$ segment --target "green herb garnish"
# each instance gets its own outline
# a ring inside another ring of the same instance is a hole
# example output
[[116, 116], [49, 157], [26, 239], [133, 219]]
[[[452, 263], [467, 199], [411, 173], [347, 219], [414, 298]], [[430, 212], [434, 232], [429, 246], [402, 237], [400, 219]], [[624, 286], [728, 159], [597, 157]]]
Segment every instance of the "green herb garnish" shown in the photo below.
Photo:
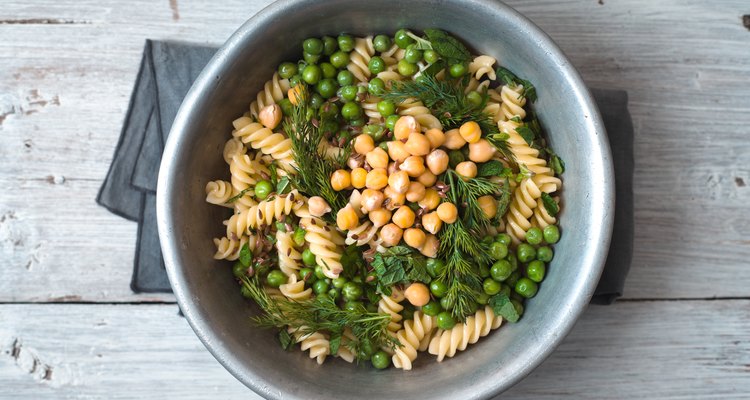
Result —
[[533, 102], [537, 101], [537, 96], [535, 88], [533, 84], [529, 81], [518, 77], [511, 71], [504, 67], [501, 66], [496, 69], [497, 76], [508, 86], [513, 86], [522, 85], [523, 89], [520, 97], [524, 97]]
[[498, 294], [491, 297], [488, 304], [492, 307], [493, 311], [496, 315], [500, 316], [506, 320], [514, 323], [518, 321], [520, 317], [513, 304], [508, 296], [503, 294]]
[[244, 189], [241, 191], [236, 195], [227, 200], [227, 203], [232, 203], [238, 200], [244, 196], [245, 194], [251, 190], [253, 190], [253, 187], [249, 187], [245, 189]]
[[242, 247], [240, 251], [239, 258], [240, 263], [245, 267], [249, 267], [252, 261], [253, 255], [247, 243], [245, 243]]
[[417, 281], [427, 283], [431, 280], [426, 268], [426, 258], [405, 246], [395, 246], [388, 249], [383, 253], [376, 253], [370, 265], [378, 276], [378, 291], [386, 295], [391, 295], [391, 286], [396, 284]]
[[442, 57], [450, 64], [454, 64], [467, 62], [471, 59], [471, 55], [467, 48], [457, 39], [444, 31], [437, 29], [425, 29], [424, 32], [431, 45], [433, 50], [437, 52]]
[[547, 212], [550, 216], [555, 217], [559, 212], [559, 206], [549, 194], [543, 192], [541, 195], [542, 202]]
[[500, 176], [503, 172], [505, 168], [503, 164], [499, 161], [495, 160], [492, 160], [478, 165], [477, 174], [478, 177], [487, 177]]

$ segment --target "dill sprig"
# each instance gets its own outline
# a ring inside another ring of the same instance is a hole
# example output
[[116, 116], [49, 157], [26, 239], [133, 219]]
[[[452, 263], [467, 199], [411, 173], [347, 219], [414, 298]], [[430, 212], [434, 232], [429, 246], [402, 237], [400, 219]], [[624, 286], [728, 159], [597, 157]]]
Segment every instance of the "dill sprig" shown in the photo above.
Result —
[[[270, 327], [282, 329], [291, 328], [293, 334], [305, 335], [317, 332], [324, 332], [329, 334], [331, 345], [331, 354], [335, 354], [341, 343], [351, 349], [358, 359], [365, 359], [371, 349], [390, 348], [400, 345], [399, 341], [388, 333], [387, 326], [390, 320], [390, 315], [367, 312], [364, 308], [352, 310], [341, 310], [332, 299], [324, 297], [298, 301], [270, 296], [260, 285], [257, 276], [252, 278], [243, 277], [242, 282], [251, 297], [263, 311], [262, 315], [253, 318], [254, 323], [262, 327]], [[349, 328], [354, 338], [342, 340], [345, 328]]]
[[[300, 191], [310, 196], [321, 196], [326, 200], [333, 210], [332, 215], [347, 204], [347, 199], [344, 194], [333, 189], [330, 182], [330, 178], [334, 171], [343, 167], [348, 156], [348, 147], [334, 160], [327, 159], [321, 151], [321, 142], [325, 139], [322, 133], [308, 118], [310, 108], [307, 102], [303, 100], [293, 107], [291, 115], [284, 120], [284, 130], [291, 140], [293, 153], [296, 164], [296, 173], [292, 178], [293, 185]], [[299, 98], [306, 99], [308, 94], [305, 89]]]
[[464, 92], [468, 83], [468, 79], [456, 80], [439, 80], [433, 76], [424, 73], [418, 80], [408, 81], [393, 81], [390, 89], [383, 95], [384, 99], [399, 104], [411, 98], [416, 98], [429, 108], [446, 130], [456, 128], [468, 121], [475, 121], [480, 127], [483, 135], [507, 158], [512, 159], [512, 153], [507, 146], [507, 136], [500, 132], [491, 115], [484, 112], [487, 100], [487, 92], [483, 93], [482, 100], [479, 104], [472, 103]]

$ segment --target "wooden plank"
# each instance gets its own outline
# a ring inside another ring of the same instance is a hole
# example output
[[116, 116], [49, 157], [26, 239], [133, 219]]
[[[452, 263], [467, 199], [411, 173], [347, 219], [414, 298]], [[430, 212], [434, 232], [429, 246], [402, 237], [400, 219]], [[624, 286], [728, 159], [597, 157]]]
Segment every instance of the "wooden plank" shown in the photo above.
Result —
[[[189, 0], [153, 4], [144, 0], [126, 2], [88, 0], [69, 4], [46, 0], [32, 2], [6, 1], [0, 13], [0, 133], [0, 186], [5, 189], [0, 194], [0, 256], [9, 264], [0, 283], [0, 301], [163, 301], [170, 296], [133, 296], [128, 288], [135, 229], [133, 224], [110, 215], [92, 204], [96, 189], [106, 173], [126, 109], [145, 37], [220, 44], [247, 17], [261, 9], [268, 1], [210, 3]], [[750, 295], [750, 275], [737, 275], [750, 256], [750, 218], [744, 210], [750, 197], [750, 143], [746, 140], [750, 123], [750, 87], [738, 83], [750, 81], [750, 33], [742, 26], [741, 15], [748, 12], [745, 0], [714, 2], [692, 0], [678, 2], [566, 0], [527, 2], [515, 0], [509, 3], [537, 23], [557, 41], [591, 86], [628, 89], [635, 126], [635, 168], [636, 250], [625, 296], [632, 298], [695, 298]], [[18, 231], [27, 232], [21, 245], [14, 245]], [[50, 209], [47, 195], [55, 193], [55, 209]], [[74, 256], [66, 248], [82, 252]], [[723, 285], [706, 285], [719, 280]]]
[[[20, 399], [174, 398], [256, 398], [219, 365], [205, 349], [172, 305], [0, 305], [0, 388]], [[508, 393], [508, 398], [531, 399], [607, 399], [640, 398], [659, 399], [692, 398], [710, 399], [745, 398], [750, 389], [750, 300], [728, 300], [724, 301], [695, 301], [623, 302], [610, 307], [591, 307], [570, 335], [544, 364]]]

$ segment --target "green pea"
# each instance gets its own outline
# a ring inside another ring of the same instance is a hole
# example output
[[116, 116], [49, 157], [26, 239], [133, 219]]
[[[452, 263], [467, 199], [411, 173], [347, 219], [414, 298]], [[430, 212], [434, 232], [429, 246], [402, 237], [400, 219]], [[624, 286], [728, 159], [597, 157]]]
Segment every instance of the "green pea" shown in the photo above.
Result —
[[344, 86], [351, 85], [354, 83], [354, 76], [350, 71], [346, 70], [341, 70], [343, 71], [339, 71], [337, 76], [337, 80], [340, 86]]
[[245, 285], [242, 285], [240, 289], [241, 295], [246, 298], [250, 299], [253, 298], [253, 294], [251, 290]]
[[390, 364], [390, 356], [384, 351], [380, 350], [374, 354], [371, 358], [371, 362], [373, 366], [377, 369], [383, 369], [387, 368]]
[[454, 300], [448, 297], [444, 297], [439, 300], [442, 309], [447, 310], [451, 310], [454, 308], [455, 302]]
[[303, 251], [302, 255], [302, 259], [303, 263], [307, 266], [315, 266], [316, 264], [316, 258], [312, 251], [308, 248]]
[[327, 292], [326, 293], [322, 293], [317, 295], [315, 298], [316, 301], [321, 302], [325, 301], [326, 300], [333, 300]]
[[414, 39], [409, 36], [406, 29], [399, 29], [395, 34], [395, 42], [400, 49], [406, 49], [410, 44], [414, 43]]
[[316, 265], [314, 268], [314, 274], [317, 279], [325, 279], [327, 278], [321, 265]]
[[348, 85], [340, 88], [339, 92], [338, 92], [340, 97], [345, 101], [349, 101], [350, 102], [355, 100], [357, 95], [357, 90], [356, 86]]
[[485, 278], [489, 277], [490, 275], [490, 267], [487, 265], [483, 264], [478, 267], [478, 273], [480, 277]]
[[500, 292], [501, 288], [501, 284], [493, 279], [492, 278], [488, 278], [484, 280], [483, 285], [483, 289], [486, 294], [490, 295], [494, 295]]
[[396, 123], [400, 117], [399, 115], [393, 115], [389, 116], [386, 118], [386, 122], [385, 124], [387, 128], [391, 131], [393, 131]]
[[507, 260], [499, 260], [493, 264], [490, 270], [491, 278], [499, 282], [503, 282], [510, 276], [513, 271], [512, 266]]
[[288, 62], [284, 62], [279, 65], [278, 70], [279, 75], [281, 78], [288, 79], [295, 75], [297, 72], [297, 67], [294, 63]]
[[384, 134], [385, 130], [382, 125], [375, 124], [366, 125], [363, 129], [363, 133], [364, 133], [372, 137], [375, 142], [377, 142], [381, 140]]
[[434, 300], [433, 300], [422, 306], [422, 310], [425, 315], [430, 316], [435, 316], [439, 314], [442, 310], [442, 307], [441, 307], [439, 302]]
[[359, 350], [360, 350], [359, 354], [360, 358], [366, 359], [372, 357], [376, 352], [376, 351], [373, 347], [371, 342], [369, 341], [363, 341], [361, 342], [360, 343]]
[[351, 36], [344, 34], [338, 36], [338, 45], [341, 50], [342, 51], [346, 52], [350, 52], [354, 49], [355, 43], [354, 39]]
[[255, 193], [255, 197], [259, 200], [263, 200], [267, 198], [269, 194], [273, 191], [273, 187], [270, 181], [264, 180], [260, 180], [262, 181], [257, 182], [254, 189]]
[[406, 49], [404, 57], [405, 61], [406, 60], [410, 63], [415, 64], [422, 60], [423, 56], [423, 55], [422, 51], [417, 49], [412, 46], [411, 46]]
[[352, 312], [358, 312], [362, 313], [367, 311], [364, 305], [361, 301], [347, 301], [344, 305], [344, 310]]
[[511, 242], [511, 237], [506, 233], [500, 233], [495, 237], [495, 241], [502, 243], [507, 246], [509, 246]]
[[391, 41], [390, 37], [380, 34], [382, 35], [377, 35], [373, 40], [373, 45], [375, 50], [382, 53], [390, 49], [391, 45]]
[[248, 271], [248, 267], [244, 266], [241, 262], [237, 261], [238, 262], [235, 262], [232, 268], [232, 272], [235, 277], [240, 278], [246, 275], [247, 271]]
[[350, 57], [348, 53], [343, 51], [337, 51], [330, 56], [329, 60], [331, 64], [335, 67], [340, 69], [344, 68], [348, 65], [350, 61]]
[[363, 127], [365, 124], [365, 119], [360, 116], [359, 118], [349, 121], [349, 125], [353, 127]]
[[347, 282], [342, 289], [342, 293], [345, 299], [349, 301], [357, 300], [363, 295], [363, 291], [362, 287], [358, 284], [354, 282]]
[[332, 37], [328, 36], [324, 36], [322, 39], [323, 45], [323, 54], [327, 56], [331, 55], [337, 50], [338, 46], [337, 40]]
[[349, 102], [344, 104], [341, 110], [341, 113], [344, 118], [349, 120], [353, 120], [358, 118], [362, 115], [362, 111], [359, 105], [355, 102]]
[[537, 260], [548, 263], [549, 262], [553, 259], [553, 254], [554, 256], [553, 250], [548, 246], [542, 246], [537, 249]]
[[487, 305], [489, 301], [489, 295], [483, 291], [476, 296], [476, 302], [480, 305]]
[[321, 107], [319, 111], [320, 116], [331, 120], [335, 123], [339, 113], [339, 106], [335, 103], [329, 102], [325, 102]]
[[436, 319], [438, 328], [445, 330], [452, 329], [456, 323], [453, 317], [450, 312], [444, 311], [438, 314]]
[[394, 114], [396, 109], [396, 108], [393, 102], [388, 100], [382, 100], [377, 103], [377, 109], [381, 116], [386, 117], [387, 117]]
[[505, 284], [509, 285], [511, 287], [515, 287], [516, 284], [521, 276], [519, 272], [515, 271], [511, 273], [511, 275], [505, 280]]
[[493, 242], [493, 238], [490, 236], [486, 236], [481, 239], [481, 243], [486, 246], [489, 247]]
[[549, 225], [544, 228], [543, 236], [545, 241], [550, 244], [553, 244], [558, 242], [560, 238], [560, 234], [559, 229], [556, 225]]
[[319, 294], [321, 294], [328, 291], [329, 289], [329, 284], [324, 280], [318, 280], [312, 286], [314, 293]]
[[341, 292], [333, 288], [327, 292], [327, 294], [332, 300], [336, 301], [340, 299], [341, 297]]
[[338, 88], [338, 85], [335, 80], [329, 78], [325, 79], [319, 81], [316, 88], [317, 92], [324, 98], [329, 98], [335, 95]]
[[459, 150], [453, 150], [449, 152], [449, 164], [451, 168], [455, 168], [460, 163], [465, 161], [465, 157], [461, 151]]
[[388, 142], [385, 141], [378, 144], [378, 147], [387, 152], [388, 152]]
[[276, 221], [275, 224], [274, 224], [277, 230], [282, 232], [286, 232], [286, 230], [285, 223], [280, 221]]
[[448, 289], [447, 285], [445, 283], [436, 280], [431, 282], [430, 286], [430, 290], [433, 295], [438, 298], [442, 298], [447, 293]]
[[531, 298], [535, 296], [538, 290], [538, 286], [537, 283], [526, 277], [522, 277], [516, 282], [515, 287], [515, 292], [525, 298]]
[[267, 284], [272, 287], [277, 288], [281, 285], [287, 283], [287, 277], [282, 271], [278, 270], [273, 270], [267, 275], [266, 280]]
[[301, 75], [302, 74], [298, 72], [298, 73], [291, 77], [289, 80], [290, 87], [293, 87], [297, 85], [302, 82], [303, 82]]
[[439, 58], [439, 54], [433, 50], [425, 50], [423, 54], [425, 61], [431, 64], [436, 62]]
[[302, 73], [302, 77], [305, 82], [311, 85], [317, 84], [321, 78], [322, 72], [320, 68], [316, 65], [308, 65], [303, 69]]
[[307, 283], [310, 284], [314, 283], [317, 278], [315, 277], [314, 273], [314, 269], [305, 267], [299, 270], [299, 274], [301, 279]]
[[303, 51], [311, 54], [318, 55], [322, 53], [324, 48], [324, 44], [320, 39], [314, 38], [310, 38], [303, 41]]
[[429, 84], [429, 79], [427, 75], [425, 74], [421, 74], [413, 80], [416, 80], [414, 81], [420, 84], [425, 85]]
[[293, 107], [294, 107], [291, 102], [288, 98], [284, 98], [278, 103], [282, 111], [283, 115], [288, 116], [293, 112]]
[[337, 70], [333, 65], [327, 62], [324, 62], [319, 65], [320, 69], [321, 67], [322, 74], [324, 78], [332, 78], [336, 77], [338, 71]]
[[385, 83], [382, 79], [378, 78], [372, 78], [368, 84], [367, 88], [367, 92], [373, 95], [377, 96], [383, 93], [385, 89]]
[[458, 64], [454, 64], [449, 67], [449, 73], [452, 77], [457, 78], [458, 78], [466, 74], [467, 70], [466, 64], [462, 63], [456, 63]]
[[511, 302], [515, 309], [517, 314], [519, 315], [519, 317], [523, 315], [524, 311], [524, 307], [522, 303], [519, 301], [515, 299], [512, 299]]
[[428, 274], [432, 277], [435, 278], [441, 275], [445, 269], [446, 265], [444, 261], [440, 259], [434, 258], [428, 258], [426, 265]]
[[310, 97], [310, 101], [309, 103], [311, 108], [316, 109], [320, 108], [325, 101], [321, 95], [317, 93], [313, 93]]
[[534, 260], [529, 263], [527, 267], [526, 274], [528, 278], [537, 283], [542, 282], [545, 276], [546, 268], [544, 262], [538, 260]]
[[529, 244], [525, 243], [520, 243], [517, 248], [517, 256], [519, 261], [526, 263], [532, 260], [536, 257], [536, 251], [534, 247]]
[[368, 68], [372, 74], [377, 74], [384, 71], [386, 67], [386, 65], [384, 61], [381, 57], [377, 56], [373, 56], [368, 63]]
[[334, 288], [338, 289], [342, 289], [343, 287], [348, 281], [345, 277], [341, 277], [333, 279], [332, 284]]
[[525, 238], [528, 243], [532, 245], [538, 245], [542, 242], [543, 238], [543, 235], [541, 229], [537, 227], [530, 227], [526, 233]]
[[321, 56], [322, 55], [316, 55], [306, 52], [303, 53], [303, 58], [306, 63], [311, 64], [315, 64], [320, 60]]
[[397, 66], [398, 72], [402, 75], [407, 76], [411, 76], [417, 73], [419, 69], [417, 65], [406, 60], [407, 59], [403, 59], [398, 62]]
[[494, 258], [492, 259], [499, 260], [503, 259], [507, 256], [508, 252], [508, 249], [506, 245], [502, 243], [498, 242], [494, 242], [490, 247], [490, 255]]
[[475, 91], [472, 91], [467, 94], [466, 99], [468, 100], [470, 104], [476, 107], [477, 106], [481, 105], [483, 99], [481, 94], [480, 93]]
[[518, 268], [518, 260], [516, 256], [513, 252], [509, 252], [508, 256], [506, 258], [507, 261], [510, 262], [512, 269], [512, 271], [516, 271]]

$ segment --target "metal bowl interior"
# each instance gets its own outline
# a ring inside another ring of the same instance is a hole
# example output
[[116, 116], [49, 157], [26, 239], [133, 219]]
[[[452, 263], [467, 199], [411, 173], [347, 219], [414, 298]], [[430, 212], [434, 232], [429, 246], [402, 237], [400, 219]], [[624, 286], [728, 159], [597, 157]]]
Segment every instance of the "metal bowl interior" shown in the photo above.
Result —
[[[458, 399], [485, 398], [509, 388], [542, 362], [569, 331], [591, 298], [603, 265], [610, 238], [614, 201], [613, 178], [608, 144], [599, 114], [578, 74], [548, 36], [521, 15], [501, 3], [487, 0], [415, 0], [411, 1], [291, 0], [274, 3], [242, 25], [210, 62], [185, 98], [172, 128], [160, 170], [157, 201], [159, 231], [168, 273], [181, 310], [203, 343], [232, 374], [263, 397], [293, 399], [332, 398], [351, 399], [356, 397]], [[508, 324], [449, 360], [437, 364], [431, 355], [420, 356], [411, 372], [392, 369], [380, 371], [331, 359], [320, 367], [302, 351], [283, 352], [271, 331], [255, 328], [248, 320], [258, 310], [240, 295], [227, 263], [213, 260], [213, 238], [222, 236], [227, 211], [204, 202], [204, 185], [210, 180], [229, 177], [228, 169], [221, 156], [223, 145], [230, 133], [232, 120], [242, 114], [281, 61], [298, 59], [303, 38], [345, 32], [361, 35], [395, 31], [402, 26], [418, 30], [435, 26], [451, 32], [478, 52], [493, 55], [499, 62], [534, 83], [540, 96], [535, 105], [552, 146], [566, 162], [561, 223], [564, 233], [539, 294], [528, 302], [525, 315], [517, 324]]]

